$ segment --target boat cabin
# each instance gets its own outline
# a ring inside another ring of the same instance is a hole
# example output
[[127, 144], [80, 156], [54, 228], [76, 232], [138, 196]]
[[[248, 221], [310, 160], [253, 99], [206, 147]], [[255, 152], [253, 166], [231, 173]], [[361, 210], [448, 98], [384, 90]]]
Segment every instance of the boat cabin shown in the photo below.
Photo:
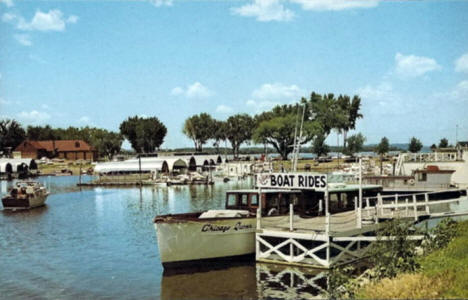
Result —
[[[322, 215], [324, 212], [324, 201], [325, 195], [324, 191], [306, 190], [268, 189], [262, 189], [262, 216], [275, 215], [283, 215], [289, 213], [289, 204], [293, 203], [295, 212], [301, 215], [312, 216]], [[330, 213], [334, 213], [353, 210], [355, 205], [354, 200], [358, 198], [359, 192], [359, 185], [355, 184], [335, 184], [331, 183], [329, 189], [329, 196], [330, 200], [329, 205]], [[226, 209], [247, 210], [254, 214], [259, 206], [259, 190], [253, 189], [247, 189], [245, 190], [231, 190], [226, 192]], [[383, 188], [379, 185], [362, 185], [363, 197], [375, 197]]]
[[[290, 190], [272, 189], [270, 190], [262, 190], [262, 215], [278, 215], [287, 214], [289, 210], [289, 203], [292, 203], [296, 206], [303, 201], [303, 193], [299, 190]], [[253, 189], [248, 189], [244, 190], [231, 190], [226, 192], [226, 209], [248, 210], [253, 213], [255, 213], [259, 206], [259, 190]]]

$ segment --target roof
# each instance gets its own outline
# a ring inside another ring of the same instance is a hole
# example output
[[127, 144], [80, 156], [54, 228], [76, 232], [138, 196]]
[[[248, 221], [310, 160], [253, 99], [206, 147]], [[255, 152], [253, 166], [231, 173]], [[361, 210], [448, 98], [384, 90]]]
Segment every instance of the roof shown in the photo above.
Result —
[[414, 177], [412, 176], [388, 176], [380, 175], [382, 176], [376, 175], [374, 176], [363, 176], [362, 179], [367, 179], [374, 180], [378, 179], [387, 180], [396, 180], [401, 179], [399, 180], [411, 179]]
[[424, 169], [417, 169], [413, 171], [415, 172], [413, 173], [423, 173], [432, 174], [436, 173], [440, 174], [443, 173], [450, 174], [455, 172], [455, 170], [444, 170], [436, 169], [438, 170]]
[[[359, 191], [359, 184], [335, 183], [329, 183], [328, 192], [344, 192]], [[261, 189], [262, 194], [265, 193], [298, 193], [303, 190], [295, 188], [290, 190], [288, 189]], [[261, 190], [255, 189], [245, 189], [241, 190], [228, 190], [227, 193], [257, 193]], [[365, 190], [382, 189], [382, 185], [362, 184], [362, 189]], [[316, 191], [319, 192], [325, 192], [323, 191]], [[310, 191], [314, 191], [312, 188]]]
[[37, 149], [43, 149], [47, 151], [53, 151], [56, 149], [59, 151], [93, 151], [95, 149], [86, 142], [82, 140], [48, 140], [42, 141], [26, 140], [16, 148], [19, 149], [24, 145], [28, 144], [32, 146]]
[[[302, 191], [297, 189], [292, 190], [284, 189], [263, 189], [261, 190], [262, 194], [271, 193], [299, 193]], [[237, 190], [227, 190], [226, 193], [258, 193], [261, 191], [258, 189], [241, 189]]]
[[167, 166], [167, 162], [163, 160], [142, 161], [141, 164], [136, 160], [128, 161], [116, 162], [112, 162], [98, 163], [93, 170], [97, 173], [105, 173], [125, 171], [130, 172], [136, 172], [140, 171], [140, 165], [141, 167], [141, 171], [151, 171], [162, 170], [165, 163]]

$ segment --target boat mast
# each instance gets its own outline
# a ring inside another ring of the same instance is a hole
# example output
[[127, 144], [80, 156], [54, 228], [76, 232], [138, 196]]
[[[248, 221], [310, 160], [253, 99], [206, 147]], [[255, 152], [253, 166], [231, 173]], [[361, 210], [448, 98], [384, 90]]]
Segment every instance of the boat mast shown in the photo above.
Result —
[[297, 167], [298, 157], [300, 150], [300, 148], [302, 141], [303, 127], [305, 112], [306, 103], [304, 103], [302, 114], [302, 116], [299, 133], [299, 138], [297, 138], [297, 117], [296, 120], [296, 125], [294, 143], [293, 162], [292, 170], [295, 172], [297, 171]]

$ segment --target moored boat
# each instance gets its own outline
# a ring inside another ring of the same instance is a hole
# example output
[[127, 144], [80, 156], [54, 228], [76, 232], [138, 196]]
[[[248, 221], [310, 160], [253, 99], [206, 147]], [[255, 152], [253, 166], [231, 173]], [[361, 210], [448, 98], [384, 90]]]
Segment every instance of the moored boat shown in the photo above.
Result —
[[[156, 216], [154, 220], [157, 236], [160, 258], [164, 268], [183, 267], [209, 264], [216, 261], [236, 260], [254, 256], [255, 250], [256, 212], [259, 206], [260, 192], [254, 189], [226, 191], [225, 210], [210, 210], [206, 212], [162, 215]], [[261, 193], [261, 214], [266, 218], [284, 218], [289, 212], [290, 204], [293, 204], [295, 213], [305, 217], [310, 217], [324, 214], [320, 203], [324, 196], [323, 192], [280, 189], [263, 189]], [[353, 199], [358, 190], [358, 185], [335, 185], [330, 189], [331, 211], [338, 211], [354, 209]], [[374, 195], [381, 190], [381, 186], [364, 186], [363, 191], [365, 195]]]
[[[255, 245], [254, 236], [256, 228], [256, 213], [259, 203], [259, 194], [257, 189], [228, 191], [226, 195], [225, 210], [211, 210], [204, 212], [155, 216], [154, 222], [157, 234], [160, 257], [162, 263], [165, 268], [169, 267], [188, 266], [200, 263], [208, 263], [219, 260], [227, 260], [247, 258], [255, 253]], [[275, 190], [267, 190], [262, 195], [262, 211], [266, 214], [276, 215], [292, 201], [301, 195], [301, 191]]]
[[48, 193], [47, 189], [38, 182], [32, 181], [21, 181], [16, 183], [6, 196], [2, 197], [2, 202], [4, 210], [11, 210], [28, 209], [44, 205], [45, 202], [49, 193]]

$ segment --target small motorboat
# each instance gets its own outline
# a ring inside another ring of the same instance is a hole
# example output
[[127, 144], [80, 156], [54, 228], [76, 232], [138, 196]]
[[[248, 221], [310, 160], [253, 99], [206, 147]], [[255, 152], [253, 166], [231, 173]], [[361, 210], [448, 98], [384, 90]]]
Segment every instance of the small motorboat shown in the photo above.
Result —
[[21, 181], [16, 183], [6, 196], [2, 197], [2, 202], [4, 210], [11, 210], [28, 209], [44, 205], [44, 204], [49, 193], [45, 187], [38, 182], [32, 181]]

